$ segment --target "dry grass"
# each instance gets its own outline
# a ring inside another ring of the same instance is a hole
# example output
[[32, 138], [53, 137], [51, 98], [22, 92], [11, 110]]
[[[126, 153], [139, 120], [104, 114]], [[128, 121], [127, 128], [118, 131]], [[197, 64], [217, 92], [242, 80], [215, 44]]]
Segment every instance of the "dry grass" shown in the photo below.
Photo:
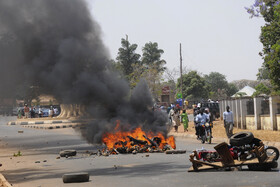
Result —
[[[255, 137], [260, 139], [264, 141], [267, 141], [280, 142], [280, 131], [261, 130], [252, 130], [240, 129], [234, 128], [233, 131], [233, 133], [235, 133], [243, 131], [248, 131], [253, 133]], [[223, 121], [214, 121], [214, 126], [212, 130], [213, 134], [213, 137], [220, 138], [227, 138], [223, 124]], [[191, 134], [195, 134], [194, 122], [190, 122], [189, 125], [188, 132], [186, 132], [184, 133]], [[183, 132], [183, 125], [182, 125], [180, 126], [179, 127], [178, 132]]]

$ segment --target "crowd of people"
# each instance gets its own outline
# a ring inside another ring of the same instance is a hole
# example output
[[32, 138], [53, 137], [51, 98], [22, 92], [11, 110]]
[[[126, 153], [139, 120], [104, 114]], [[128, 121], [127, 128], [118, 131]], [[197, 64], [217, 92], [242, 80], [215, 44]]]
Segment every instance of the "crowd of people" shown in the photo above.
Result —
[[59, 115], [59, 111], [57, 107], [50, 106], [50, 108], [46, 109], [48, 108], [37, 107], [37, 108], [33, 106], [29, 107], [26, 103], [23, 108], [23, 110], [20, 106], [18, 109], [18, 117], [19, 119], [25, 117], [23, 118], [27, 118], [48, 117], [53, 117]]
[[174, 128], [176, 133], [177, 131], [178, 133], [178, 128], [181, 124], [182, 121], [184, 128], [184, 132], [188, 131], [188, 125], [189, 119], [187, 114], [186, 109], [184, 109], [182, 110], [178, 103], [175, 107], [172, 103], [170, 107], [168, 107], [167, 111], [170, 122]]

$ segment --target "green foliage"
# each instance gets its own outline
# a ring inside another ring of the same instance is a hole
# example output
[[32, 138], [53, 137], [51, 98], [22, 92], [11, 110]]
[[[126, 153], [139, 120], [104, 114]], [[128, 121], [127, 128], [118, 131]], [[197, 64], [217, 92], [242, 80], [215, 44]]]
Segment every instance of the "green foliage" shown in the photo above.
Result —
[[153, 66], [159, 73], [164, 71], [166, 69], [164, 66], [166, 63], [166, 61], [161, 59], [161, 55], [165, 52], [163, 50], [158, 48], [158, 43], [154, 42], [155, 43], [150, 42], [148, 43], [146, 43], [142, 50], [143, 53], [142, 58], [142, 64], [148, 66], [148, 67]]
[[117, 59], [117, 67], [123, 71], [124, 76], [128, 78], [129, 76], [133, 71], [133, 65], [136, 64], [140, 63], [140, 55], [135, 52], [137, 48], [137, 44], [130, 44], [129, 41], [122, 38], [121, 41], [121, 46], [123, 47], [119, 48]]
[[262, 66], [262, 67], [258, 69], [257, 79], [260, 80], [268, 80], [269, 78], [269, 70], [264, 66]]
[[265, 26], [262, 27], [261, 32], [260, 41], [262, 42], [263, 46], [263, 53], [261, 54], [264, 58], [264, 65], [266, 69], [267, 67], [268, 74], [272, 84], [275, 86], [276, 91], [280, 89], [280, 34], [280, 6], [279, 1], [273, 0], [264, 0], [264, 5], [262, 5], [262, 7], [266, 7], [261, 9], [261, 14], [266, 22]]
[[255, 88], [256, 90], [252, 96], [254, 96], [252, 97], [258, 96], [262, 94], [264, 94], [269, 95], [271, 92], [271, 90], [266, 86], [262, 83], [258, 84]]
[[[198, 71], [190, 71], [189, 73], [185, 74], [182, 76], [183, 82], [182, 91], [183, 89], [183, 98], [185, 98], [188, 100], [195, 100], [208, 99], [209, 88], [204, 78], [200, 76], [197, 72]], [[177, 82], [177, 88], [181, 87], [180, 86], [180, 77]]]
[[212, 72], [208, 75], [205, 75], [204, 77], [210, 89], [210, 93], [209, 97], [214, 100], [222, 99], [226, 99], [226, 98], [231, 96], [237, 92], [238, 91], [237, 87], [233, 84], [231, 83], [229, 84], [226, 79], [225, 75], [222, 74], [217, 72]]
[[227, 92], [227, 96], [231, 96], [235, 94], [238, 90], [239, 89], [235, 86], [236, 85], [232, 83], [228, 83], [226, 91]]

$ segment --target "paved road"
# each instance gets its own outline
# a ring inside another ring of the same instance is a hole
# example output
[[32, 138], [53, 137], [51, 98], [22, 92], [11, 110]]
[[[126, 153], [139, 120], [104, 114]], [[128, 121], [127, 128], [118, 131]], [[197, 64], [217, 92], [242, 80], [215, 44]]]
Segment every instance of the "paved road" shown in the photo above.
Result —
[[[24, 186], [29, 187], [36, 186], [69, 186], [73, 187], [86, 186], [134, 186], [138, 187], [149, 186], [228, 186], [279, 186], [280, 176], [279, 170], [275, 170], [270, 172], [255, 172], [249, 171], [244, 168], [244, 171], [217, 171], [193, 173], [188, 173], [187, 170], [191, 165], [188, 159], [189, 153], [196, 148], [200, 148], [213, 149], [213, 145], [202, 145], [198, 141], [191, 139], [177, 139], [177, 147], [180, 149], [186, 149], [188, 154], [174, 155], [168, 155], [161, 153], [129, 155], [113, 155], [106, 157], [91, 156], [86, 154], [86, 150], [93, 151], [101, 146], [89, 145], [72, 129], [44, 130], [23, 128], [19, 126], [8, 126], [4, 123], [11, 118], [0, 118], [0, 144], [1, 150], [6, 150], [0, 152], [0, 162], [4, 165], [0, 168], [0, 172], [15, 186]], [[90, 172], [90, 182], [86, 183], [70, 184], [63, 184], [61, 177], [64, 174], [71, 172]], [[78, 156], [71, 158], [67, 158], [56, 159], [60, 150], [69, 148], [78, 150]], [[20, 150], [23, 156], [13, 157], [12, 154]], [[18, 133], [18, 130], [23, 130], [25, 133]], [[40, 161], [40, 163], [35, 163], [35, 161]]]

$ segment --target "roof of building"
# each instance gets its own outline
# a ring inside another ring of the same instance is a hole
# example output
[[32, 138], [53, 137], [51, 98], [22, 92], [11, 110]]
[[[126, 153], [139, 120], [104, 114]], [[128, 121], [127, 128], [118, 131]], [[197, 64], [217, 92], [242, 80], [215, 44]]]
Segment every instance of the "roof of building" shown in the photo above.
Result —
[[253, 88], [249, 86], [246, 86], [240, 90], [230, 97], [245, 97], [243, 96], [247, 97], [245, 96], [249, 97], [253, 95], [253, 94], [256, 90]]

